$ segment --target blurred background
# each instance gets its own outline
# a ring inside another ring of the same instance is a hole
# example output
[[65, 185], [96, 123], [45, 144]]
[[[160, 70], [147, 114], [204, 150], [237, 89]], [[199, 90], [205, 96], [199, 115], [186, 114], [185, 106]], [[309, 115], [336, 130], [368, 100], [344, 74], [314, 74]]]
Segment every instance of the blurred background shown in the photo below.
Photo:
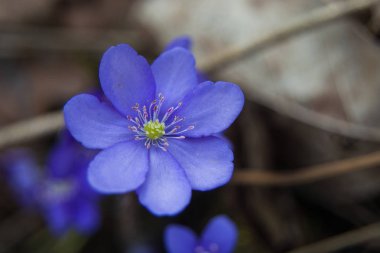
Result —
[[[0, 253], [21, 252], [53, 253], [106, 252], [164, 252], [163, 231], [168, 223], [181, 223], [199, 232], [210, 218], [219, 214], [227, 214], [239, 227], [239, 241], [235, 252], [380, 252], [380, 154], [376, 151], [380, 150], [380, 4], [368, 4], [364, 7], [341, 17], [285, 38], [274, 39], [253, 53], [227, 61], [228, 65], [208, 73], [210, 80], [223, 80], [238, 83], [245, 92], [246, 100], [244, 111], [226, 134], [234, 145], [236, 178], [224, 187], [204, 193], [194, 192], [191, 204], [184, 212], [175, 217], [157, 218], [141, 207], [134, 194], [102, 197], [101, 206], [101, 227], [91, 237], [72, 233], [59, 237], [51, 235], [41, 214], [24, 210], [15, 199], [4, 174], [0, 172]], [[177, 0], [0, 0], [0, 126], [4, 126], [61, 109], [65, 102], [75, 94], [99, 87], [98, 78], [98, 65], [102, 54], [109, 46], [126, 42], [151, 61], [160, 53], [168, 42], [179, 35], [189, 35], [193, 41], [193, 51], [201, 67], [232, 49], [244, 48], [292, 22], [310, 17], [309, 14], [334, 4], [377, 2], [373, 1], [323, 0]], [[32, 149], [41, 167], [58, 135], [48, 133], [41, 138], [15, 143], [19, 146]]]

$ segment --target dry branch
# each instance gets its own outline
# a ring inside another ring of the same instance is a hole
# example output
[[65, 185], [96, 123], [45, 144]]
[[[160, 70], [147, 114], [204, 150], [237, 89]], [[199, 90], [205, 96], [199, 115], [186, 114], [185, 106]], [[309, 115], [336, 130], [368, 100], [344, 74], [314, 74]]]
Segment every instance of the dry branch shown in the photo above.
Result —
[[13, 145], [33, 140], [56, 132], [60, 130], [64, 126], [64, 122], [62, 112], [58, 111], [26, 120], [15, 123], [0, 129], [0, 149]]
[[327, 5], [306, 13], [302, 16], [297, 18], [281, 27], [268, 33], [260, 38], [249, 43], [244, 46], [234, 47], [227, 49], [222, 53], [217, 55], [213, 58], [199, 64], [199, 68], [208, 73], [216, 71], [225, 66], [252, 55], [253, 54], [300, 33], [320, 26], [326, 23], [343, 17], [351, 13], [360, 11], [368, 8], [378, 2], [378, 0], [346, 0], [344, 1], [338, 1], [327, 4]]
[[333, 252], [345, 248], [373, 240], [378, 240], [380, 237], [380, 223], [374, 223], [367, 226], [354, 230], [349, 231], [342, 234], [331, 237], [318, 242], [295, 249], [288, 252], [289, 253], [310, 253]]
[[266, 186], [291, 186], [309, 183], [339, 175], [361, 170], [380, 165], [380, 151], [364, 155], [358, 157], [350, 158], [333, 162], [300, 169], [297, 172], [281, 173], [272, 172], [260, 170], [239, 170], [235, 171], [232, 183], [235, 184], [249, 185]]

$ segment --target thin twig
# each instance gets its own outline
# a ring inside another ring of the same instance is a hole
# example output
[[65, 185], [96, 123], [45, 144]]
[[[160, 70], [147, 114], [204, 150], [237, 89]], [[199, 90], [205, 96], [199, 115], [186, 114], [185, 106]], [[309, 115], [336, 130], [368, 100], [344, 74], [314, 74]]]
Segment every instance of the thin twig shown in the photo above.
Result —
[[292, 21], [274, 30], [254, 41], [249, 43], [244, 46], [234, 47], [228, 49], [221, 54], [215, 55], [215, 57], [199, 64], [199, 68], [208, 73], [214, 72], [221, 69], [221, 68], [233, 63], [237, 60], [240, 60], [271, 46], [300, 33], [320, 26], [328, 22], [338, 19], [351, 13], [360, 11], [366, 9], [380, 1], [378, 0], [347, 0], [343, 1], [332, 2], [322, 7], [306, 13], [301, 17], [296, 18]]
[[4, 58], [11, 57], [24, 57], [29, 55], [24, 53], [30, 49], [34, 51], [48, 53], [48, 55], [55, 54], [85, 53], [98, 55], [103, 51], [111, 44], [119, 43], [122, 41], [127, 41], [135, 47], [140, 47], [142, 43], [137, 43], [138, 38], [144, 35], [137, 30], [125, 29], [100, 29], [80, 28], [44, 27], [29, 26], [10, 24], [4, 24], [0, 23], [0, 39], [2, 43], [0, 43], [0, 56]]
[[[353, 139], [372, 142], [380, 142], [380, 128], [362, 125], [335, 118], [315, 111], [290, 100], [290, 99], [280, 96], [273, 97], [257, 90], [245, 89], [247, 95], [256, 103], [270, 109], [279, 114], [295, 120], [309, 126], [331, 133]], [[244, 84], [241, 84], [242, 88], [244, 89]]]
[[363, 243], [373, 240], [380, 240], [380, 222], [378, 222], [358, 229], [346, 232], [342, 234], [331, 237], [318, 242], [295, 249], [288, 252], [289, 253], [313, 253], [330, 252], [334, 252], [337, 250]]
[[0, 130], [0, 149], [8, 146], [17, 144], [33, 140], [56, 132], [60, 130], [64, 126], [64, 122], [62, 112], [59, 111], [44, 115], [31, 119], [15, 123], [1, 129]]
[[[347, 0], [329, 4], [313, 11], [280, 28], [269, 33], [261, 38], [250, 43], [244, 47], [234, 48], [225, 51], [215, 58], [200, 64], [200, 69], [206, 72], [216, 71], [222, 67], [244, 57], [246, 57], [279, 41], [304, 31], [321, 25], [351, 13], [363, 10], [380, 1], [378, 0]], [[0, 149], [12, 145], [25, 141], [32, 140], [55, 132], [63, 127], [63, 122], [61, 112], [56, 112], [47, 115], [38, 117], [33, 119], [20, 122], [0, 129]]]
[[260, 170], [236, 170], [232, 182], [234, 184], [265, 186], [292, 186], [310, 183], [320, 180], [347, 173], [361, 170], [380, 165], [380, 151], [356, 157], [333, 162], [300, 169], [296, 172], [281, 173], [271, 172]]

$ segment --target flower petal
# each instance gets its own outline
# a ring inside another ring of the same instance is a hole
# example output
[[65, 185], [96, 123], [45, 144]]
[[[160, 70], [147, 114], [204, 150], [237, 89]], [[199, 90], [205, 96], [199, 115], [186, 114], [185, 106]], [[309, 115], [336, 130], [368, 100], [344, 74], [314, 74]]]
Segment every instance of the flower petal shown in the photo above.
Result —
[[156, 59], [152, 65], [152, 69], [156, 84], [156, 93], [162, 93], [166, 100], [162, 106], [162, 112], [165, 112], [169, 107], [177, 105], [184, 96], [198, 84], [197, 79], [197, 75], [195, 67], [195, 60], [191, 52], [182, 48], [177, 47], [162, 54]]
[[194, 250], [197, 244], [197, 238], [194, 232], [188, 228], [180, 225], [170, 225], [166, 228], [164, 237], [166, 249], [168, 253], [194, 253]]
[[210, 136], [211, 137], [195, 138], [187, 138], [183, 140], [170, 140], [169, 147], [169, 151], [174, 157], [185, 171], [188, 179], [193, 189], [198, 190], [209, 190], [227, 183], [231, 178], [233, 170], [233, 155], [228, 142], [218, 137]]
[[44, 212], [45, 217], [48, 223], [50, 230], [56, 235], [62, 235], [67, 232], [68, 228], [69, 230], [71, 219], [70, 221], [69, 213], [66, 206], [62, 204], [55, 204], [57, 205], [53, 205], [45, 207]]
[[183, 124], [194, 125], [195, 127], [193, 130], [185, 132], [184, 135], [192, 137], [208, 136], [209, 135], [221, 132], [231, 125], [239, 114], [243, 107], [244, 101], [244, 96], [239, 86], [231, 83], [223, 82], [218, 82], [214, 84], [210, 82], [204, 82], [197, 87], [186, 96], [183, 101], [183, 106], [175, 114], [186, 119]]
[[224, 215], [219, 215], [221, 216], [214, 217], [208, 224], [204, 230], [202, 236], [202, 245], [217, 244], [219, 248], [218, 252], [223, 253], [231, 253], [236, 245], [238, 231], [235, 225], [228, 217]]
[[28, 150], [24, 149], [14, 149], [7, 152], [0, 157], [1, 166], [4, 166], [8, 182], [14, 193], [19, 203], [25, 207], [29, 208], [36, 207], [38, 204], [37, 196], [38, 188], [42, 180], [41, 174], [37, 162], [33, 156]]
[[122, 193], [134, 190], [144, 182], [148, 168], [148, 153], [146, 147], [140, 142], [132, 141], [118, 144], [100, 152], [90, 164], [88, 171], [88, 179], [91, 185], [100, 192], [107, 193]]
[[[60, 134], [57, 141], [51, 149], [48, 158], [48, 175], [55, 177], [65, 177], [69, 175], [75, 169], [74, 164], [74, 158], [77, 153], [77, 148], [73, 148], [75, 147], [74, 143], [77, 143], [71, 135], [67, 129], [64, 129]], [[78, 144], [77, 145], [82, 147], [82, 145]]]
[[88, 148], [98, 148], [103, 149], [111, 146], [116, 143], [132, 139], [134, 134], [127, 128], [129, 122], [125, 118], [114, 109], [106, 104], [101, 102], [94, 96], [86, 94], [82, 94], [74, 97], [65, 104], [64, 109], [64, 116], [67, 127], [74, 138]]
[[189, 36], [183, 35], [185, 36], [181, 36], [177, 37], [168, 43], [166, 47], [165, 46], [165, 51], [168, 51], [176, 47], [180, 47], [185, 49], [190, 50], [192, 45], [192, 42]]
[[137, 54], [137, 53], [133, 48], [126, 44], [121, 44], [110, 48], [103, 54], [99, 69], [99, 76], [102, 88], [106, 96], [112, 103], [122, 114], [127, 115], [133, 113], [131, 107], [137, 103], [143, 105], [149, 103], [154, 99], [155, 91], [155, 82], [150, 67], [145, 58]]
[[157, 148], [150, 149], [149, 170], [146, 181], [144, 183], [138, 190], [139, 200], [145, 206], [153, 213], [157, 215], [173, 215], [181, 211], [190, 202], [191, 194], [191, 188], [189, 183], [183, 170], [171, 155], [167, 152], [162, 151]]
[[[190, 37], [185, 35], [184, 36], [180, 36], [174, 39], [170, 42], [166, 46], [164, 51], [168, 51], [174, 48], [178, 47], [191, 51], [192, 45], [192, 41]], [[197, 71], [197, 82], [200, 83], [207, 81], [209, 79], [205, 74], [198, 70]]]
[[48, 162], [47, 171], [49, 176], [57, 178], [68, 177], [78, 174], [78, 168], [83, 167], [87, 168], [88, 164], [93, 158], [96, 151], [91, 149], [86, 149], [79, 143], [75, 140], [67, 129], [64, 129], [59, 135], [58, 140], [55, 144], [51, 149], [48, 158]]
[[95, 200], [91, 202], [91, 199], [86, 199], [84, 195], [83, 198], [78, 198], [74, 204], [73, 209], [73, 216], [74, 214], [73, 221], [78, 231], [80, 231], [84, 233], [89, 234], [95, 231], [97, 228], [99, 224], [99, 218], [100, 220], [98, 207]]

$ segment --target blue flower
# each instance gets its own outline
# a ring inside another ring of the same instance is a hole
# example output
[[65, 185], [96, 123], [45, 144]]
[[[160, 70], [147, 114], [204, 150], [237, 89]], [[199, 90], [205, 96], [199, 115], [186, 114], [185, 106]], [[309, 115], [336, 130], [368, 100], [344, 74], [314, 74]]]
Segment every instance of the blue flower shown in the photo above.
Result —
[[183, 48], [189, 50], [191, 50], [192, 44], [192, 42], [189, 36], [183, 35], [184, 36], [179, 36], [174, 39], [166, 45], [165, 50], [166, 51], [168, 51], [177, 47]]
[[94, 151], [85, 150], [65, 131], [61, 136], [60, 140], [52, 150], [49, 159], [46, 173], [42, 174], [37, 164], [30, 153], [26, 151], [12, 151], [4, 156], [8, 158], [4, 164], [9, 178], [10, 184], [18, 198], [24, 206], [32, 206], [43, 214], [52, 232], [58, 235], [63, 234], [73, 228], [82, 233], [92, 233], [97, 227], [99, 222], [98, 195], [88, 184], [86, 173], [89, 162], [94, 158]]
[[233, 154], [227, 141], [214, 135], [226, 129], [236, 118], [244, 105], [244, 96], [238, 85], [225, 82], [208, 82], [198, 83], [194, 57], [190, 51], [177, 46], [162, 53], [151, 65], [126, 43], [109, 48], [104, 54], [100, 64], [99, 75], [102, 89], [109, 102], [105, 103], [90, 94], [80, 94], [68, 101], [64, 108], [65, 122], [71, 134], [87, 148], [102, 149], [89, 166], [88, 178], [92, 186], [102, 193], [123, 193], [136, 190], [141, 203], [156, 215], [172, 215], [181, 211], [190, 201], [192, 189], [204, 191], [216, 188], [228, 182], [233, 172]]
[[87, 234], [94, 232], [97, 228], [99, 224], [99, 218], [98, 201], [99, 195], [89, 184], [87, 178], [87, 169], [90, 162], [94, 157], [96, 153], [91, 150], [84, 149], [80, 144], [76, 142], [68, 132], [64, 131], [61, 135], [61, 138], [53, 148], [49, 156], [47, 174], [40, 186], [39, 203], [50, 226], [55, 233], [61, 234], [73, 228], [80, 232]]
[[204, 230], [200, 238], [198, 238], [194, 232], [188, 228], [180, 225], [172, 225], [168, 226], [165, 232], [165, 243], [168, 253], [230, 253], [234, 250], [237, 239], [238, 232], [234, 223], [227, 217], [222, 215], [213, 218], [208, 224]]
[[5, 170], [7, 180], [17, 198], [16, 199], [19, 204], [29, 209], [35, 209], [37, 200], [37, 189], [39, 185], [40, 175], [39, 169], [35, 160], [32, 154], [28, 150], [24, 149], [16, 149], [9, 151], [1, 157], [1, 163]]

